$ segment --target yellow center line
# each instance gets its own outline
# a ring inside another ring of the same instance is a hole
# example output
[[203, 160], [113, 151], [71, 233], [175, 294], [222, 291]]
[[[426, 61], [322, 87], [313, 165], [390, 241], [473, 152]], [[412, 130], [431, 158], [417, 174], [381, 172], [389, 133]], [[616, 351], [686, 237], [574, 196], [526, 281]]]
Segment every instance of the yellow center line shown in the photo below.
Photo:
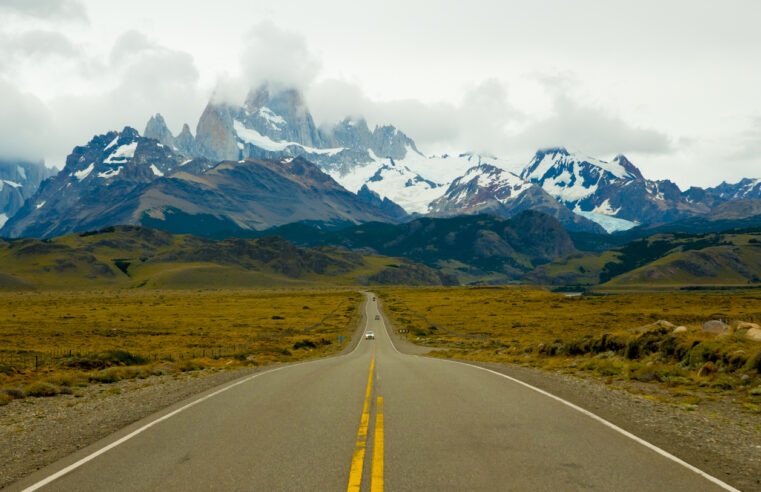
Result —
[[364, 404], [354, 452], [351, 465], [347, 492], [359, 491], [361, 483], [368, 430], [370, 402], [375, 355], [375, 347], [374, 345]]
[[383, 492], [384, 484], [383, 471], [384, 473], [384, 451], [383, 412], [383, 397], [377, 397], [376, 418], [374, 436], [374, 445], [371, 476], [371, 492]]

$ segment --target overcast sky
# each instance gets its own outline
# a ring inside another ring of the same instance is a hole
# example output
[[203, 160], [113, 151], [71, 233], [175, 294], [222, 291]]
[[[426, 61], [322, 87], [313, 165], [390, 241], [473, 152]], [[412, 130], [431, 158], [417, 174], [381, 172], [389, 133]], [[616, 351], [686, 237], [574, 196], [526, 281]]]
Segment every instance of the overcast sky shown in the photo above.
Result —
[[582, 153], [606, 159], [623, 152], [651, 179], [674, 179], [682, 188], [761, 176], [761, 2], [757, 0], [648, 0], [440, 1], [388, 0], [377, 2], [350, 0], [296, 1], [216, 0], [212, 2], [137, 0], [0, 0], [0, 157], [44, 158], [49, 165], [62, 166], [69, 151], [97, 134], [131, 125], [142, 131], [149, 115], [161, 111], [174, 133], [187, 121], [193, 130], [210, 96], [240, 102], [249, 87], [267, 81], [304, 90], [312, 115], [319, 124], [333, 123], [347, 115], [365, 116], [371, 124], [392, 123], [411, 136], [425, 153], [476, 151], [502, 156], [518, 167], [526, 163], [537, 148], [562, 145]]

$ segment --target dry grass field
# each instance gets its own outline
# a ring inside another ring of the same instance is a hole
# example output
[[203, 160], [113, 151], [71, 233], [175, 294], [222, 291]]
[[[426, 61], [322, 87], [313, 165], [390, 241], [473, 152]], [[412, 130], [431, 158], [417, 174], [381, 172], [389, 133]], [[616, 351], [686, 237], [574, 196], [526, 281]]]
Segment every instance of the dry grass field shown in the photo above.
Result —
[[[686, 405], [693, 405], [702, 399], [729, 396], [737, 400], [749, 411], [761, 413], [761, 342], [749, 340], [745, 335], [748, 326], [740, 322], [761, 322], [761, 292], [721, 292], [678, 294], [641, 294], [610, 296], [572, 297], [531, 288], [421, 288], [378, 291], [396, 328], [409, 330], [408, 337], [417, 344], [446, 347], [451, 350], [435, 352], [435, 356], [464, 358], [482, 361], [515, 363], [604, 377], [609, 382], [639, 382], [659, 384]], [[730, 332], [722, 337], [702, 331], [703, 322], [716, 319], [727, 321]], [[686, 328], [673, 333], [678, 325]]]
[[198, 368], [237, 365], [258, 365], [317, 357], [340, 351], [346, 344], [358, 321], [359, 292], [346, 290], [306, 290], [270, 291], [254, 290], [172, 291], [115, 290], [100, 292], [0, 293], [0, 389], [0, 404], [14, 397], [35, 396], [75, 391], [76, 387], [93, 381], [102, 382]]

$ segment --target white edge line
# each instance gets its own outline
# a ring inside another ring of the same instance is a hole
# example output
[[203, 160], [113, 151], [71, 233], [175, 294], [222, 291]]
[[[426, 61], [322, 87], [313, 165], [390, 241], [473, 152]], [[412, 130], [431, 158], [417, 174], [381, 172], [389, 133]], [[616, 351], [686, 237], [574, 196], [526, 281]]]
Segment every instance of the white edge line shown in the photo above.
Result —
[[[114, 448], [136, 436], [155, 425], [191, 407], [239, 385], [245, 383], [258, 377], [285, 369], [301, 365], [329, 360], [335, 357], [327, 357], [314, 360], [301, 362], [275, 368], [243, 378], [196, 400], [193, 401], [171, 412], [148, 423], [125, 436], [111, 443], [68, 466], [22, 490], [22, 492], [31, 492], [39, 489], [45, 486]], [[336, 357], [346, 357], [352, 354], [361, 346], [363, 330], [362, 329], [357, 344], [351, 352]], [[367, 311], [369, 304], [366, 298], [365, 303], [365, 326], [368, 320]]]
[[[589, 411], [564, 399], [532, 385], [497, 371], [466, 362], [443, 359], [425, 358], [432, 360], [438, 360], [468, 366], [500, 376], [557, 401], [589, 417], [615, 431], [697, 474], [718, 486], [728, 491], [737, 492], [741, 491], [713, 476], [688, 463], [672, 454]], [[384, 319], [384, 327], [394, 349], [401, 354], [394, 344], [392, 336], [389, 334]], [[417, 355], [412, 356], [423, 357]]]

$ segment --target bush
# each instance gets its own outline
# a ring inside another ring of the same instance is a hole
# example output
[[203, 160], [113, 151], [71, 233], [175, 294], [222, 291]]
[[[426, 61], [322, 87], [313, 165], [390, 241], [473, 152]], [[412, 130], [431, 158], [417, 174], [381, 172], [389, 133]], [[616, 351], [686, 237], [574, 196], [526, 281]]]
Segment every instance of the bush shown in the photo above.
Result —
[[24, 389], [24, 393], [26, 396], [37, 397], [45, 397], [54, 396], [59, 393], [59, 388], [52, 384], [40, 381], [29, 384]]
[[2, 406], [6, 405], [15, 399], [9, 395], [4, 393], [0, 393], [0, 406]]
[[85, 374], [79, 373], [75, 373], [73, 374], [60, 374], [52, 376], [46, 379], [45, 382], [58, 386], [70, 388], [73, 387], [77, 387], [86, 385], [88, 378]]
[[139, 365], [147, 363], [148, 360], [140, 356], [136, 355], [124, 350], [112, 350], [101, 353], [96, 357], [105, 362], [114, 364], [133, 365]]
[[21, 399], [25, 397], [24, 393], [22, 390], [15, 388], [4, 388], [0, 393], [0, 394], [4, 394], [9, 396], [15, 399]]
[[761, 373], [761, 349], [754, 357], [749, 359], [747, 365], [750, 369], [754, 369], [755, 370], [759, 373]]
[[90, 374], [89, 378], [90, 381], [108, 384], [117, 382], [123, 379], [134, 379], [145, 372], [140, 368], [130, 367], [112, 367]]
[[309, 340], [300, 340], [293, 344], [293, 349], [297, 350], [303, 348], [316, 348], [316, 344], [313, 341]]
[[149, 361], [146, 358], [136, 355], [124, 350], [110, 350], [101, 353], [79, 358], [73, 358], [64, 363], [68, 367], [77, 368], [87, 370], [101, 369], [115, 365], [140, 365], [145, 364]]

